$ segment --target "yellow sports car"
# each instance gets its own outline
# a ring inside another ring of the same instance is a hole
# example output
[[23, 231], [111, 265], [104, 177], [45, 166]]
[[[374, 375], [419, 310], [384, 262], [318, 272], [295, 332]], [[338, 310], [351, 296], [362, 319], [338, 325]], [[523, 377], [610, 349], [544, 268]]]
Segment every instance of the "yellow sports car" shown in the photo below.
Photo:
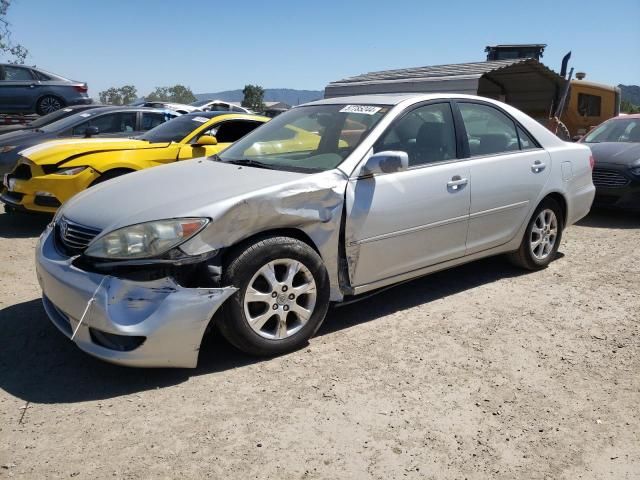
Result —
[[[198, 112], [181, 116], [152, 129], [136, 139], [86, 139], [51, 141], [23, 150], [14, 170], [5, 176], [0, 198], [5, 204], [5, 211], [10, 212], [16, 210], [52, 213], [64, 202], [77, 193], [98, 183], [131, 172], [180, 160], [208, 156], [217, 153], [271, 118], [256, 115], [221, 112]], [[303, 131], [294, 133], [293, 137], [300, 136], [315, 135]]]

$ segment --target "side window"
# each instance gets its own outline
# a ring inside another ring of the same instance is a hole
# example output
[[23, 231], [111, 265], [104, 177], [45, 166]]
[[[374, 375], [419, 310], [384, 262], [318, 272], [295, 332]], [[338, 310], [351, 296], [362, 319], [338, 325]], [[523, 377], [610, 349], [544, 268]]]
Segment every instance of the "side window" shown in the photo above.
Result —
[[52, 78], [42, 72], [36, 70], [32, 70], [32, 72], [38, 80], [43, 81], [48, 81]]
[[108, 114], [93, 118], [89, 121], [77, 126], [73, 130], [73, 135], [83, 135], [88, 126], [94, 126], [98, 128], [100, 134], [134, 133], [136, 126], [136, 112], [122, 112], [118, 113]]
[[497, 109], [486, 105], [458, 102], [467, 134], [471, 156], [493, 154], [519, 150], [519, 142], [515, 123], [508, 117]]
[[163, 113], [153, 112], [144, 112], [142, 116], [142, 130], [145, 131], [155, 127], [169, 120], [173, 117]]
[[518, 126], [517, 129], [519, 139], [520, 143], [520, 149], [523, 150], [538, 148], [537, 144], [533, 140], [522, 128]]
[[398, 122], [391, 126], [374, 147], [374, 152], [389, 150], [398, 150], [407, 152], [409, 159], [409, 167], [413, 166], [449, 160], [456, 158], [456, 141], [454, 123], [450, 103], [439, 103], [419, 107], [404, 115]]
[[217, 125], [204, 134], [216, 136], [218, 143], [232, 143], [238, 140], [262, 124], [260, 122], [241, 120], [230, 120]]
[[579, 93], [578, 96], [578, 112], [583, 116], [601, 116], [601, 96]]
[[33, 80], [33, 77], [31, 73], [28, 69], [22, 67], [8, 66], [4, 66], [5, 76], [4, 80], [9, 81], [26, 81]]

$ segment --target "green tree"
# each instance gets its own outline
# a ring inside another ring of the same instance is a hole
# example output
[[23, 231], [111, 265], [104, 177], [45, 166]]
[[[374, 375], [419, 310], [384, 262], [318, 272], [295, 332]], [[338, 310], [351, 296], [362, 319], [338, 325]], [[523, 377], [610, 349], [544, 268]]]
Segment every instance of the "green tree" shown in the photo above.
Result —
[[99, 93], [100, 103], [112, 105], [126, 105], [134, 101], [137, 97], [137, 89], [132, 85], [126, 85], [118, 88], [112, 87]]
[[23, 64], [28, 54], [28, 50], [21, 45], [13, 42], [11, 36], [10, 24], [6, 18], [7, 12], [11, 4], [11, 0], [0, 0], [0, 53], [9, 57], [9, 62], [14, 63]]
[[248, 84], [244, 86], [243, 93], [244, 97], [241, 104], [243, 107], [248, 108], [256, 112], [260, 112], [264, 111], [264, 105], [263, 101], [264, 95], [264, 90], [261, 86]]
[[624, 113], [628, 113], [631, 114], [636, 113], [640, 113], [640, 106], [633, 105], [632, 103], [627, 100], [622, 100], [621, 102], [620, 111]]
[[197, 99], [190, 88], [179, 84], [169, 87], [156, 87], [154, 91], [144, 97], [146, 101], [159, 101], [180, 103], [189, 104]]

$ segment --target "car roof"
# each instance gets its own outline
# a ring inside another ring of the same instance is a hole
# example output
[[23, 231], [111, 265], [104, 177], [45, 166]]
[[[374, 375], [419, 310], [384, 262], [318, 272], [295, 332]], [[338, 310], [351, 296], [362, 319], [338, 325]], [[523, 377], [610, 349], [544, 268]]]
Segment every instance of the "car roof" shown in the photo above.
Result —
[[640, 113], [637, 113], [633, 114], [620, 114], [619, 116], [611, 118], [610, 120], [617, 120], [632, 119], [636, 119], [640, 118]]
[[101, 113], [117, 111], [127, 112], [132, 111], [166, 111], [169, 109], [164, 109], [147, 107], [125, 106], [112, 106], [107, 105], [105, 106], [100, 106], [96, 108], [92, 109], [92, 115], [101, 114]]
[[258, 115], [245, 113], [245, 112], [220, 111], [219, 111], [199, 111], [181, 115], [184, 117], [196, 117], [213, 118], [222, 115], [243, 115], [257, 117], [261, 117]]

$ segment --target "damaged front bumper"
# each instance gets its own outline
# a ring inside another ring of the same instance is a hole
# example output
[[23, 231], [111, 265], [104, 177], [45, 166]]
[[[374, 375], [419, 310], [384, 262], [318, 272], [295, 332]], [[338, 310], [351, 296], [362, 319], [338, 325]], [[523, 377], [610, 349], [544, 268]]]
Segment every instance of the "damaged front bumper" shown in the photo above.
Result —
[[236, 287], [212, 288], [184, 288], [169, 277], [150, 281], [134, 281], [82, 270], [72, 264], [72, 259], [59, 253], [56, 247], [52, 228], [47, 228], [40, 238], [36, 251], [36, 267], [38, 279], [43, 292], [43, 303], [48, 316], [60, 331], [73, 340], [80, 349], [105, 361], [129, 366], [148, 367], [179, 367], [194, 368], [197, 364], [201, 340], [212, 317], [228, 297], [236, 291]]

